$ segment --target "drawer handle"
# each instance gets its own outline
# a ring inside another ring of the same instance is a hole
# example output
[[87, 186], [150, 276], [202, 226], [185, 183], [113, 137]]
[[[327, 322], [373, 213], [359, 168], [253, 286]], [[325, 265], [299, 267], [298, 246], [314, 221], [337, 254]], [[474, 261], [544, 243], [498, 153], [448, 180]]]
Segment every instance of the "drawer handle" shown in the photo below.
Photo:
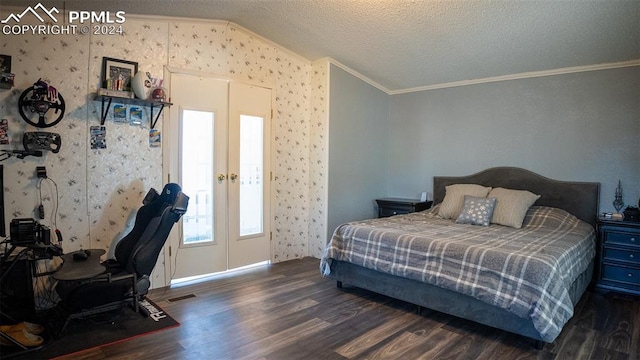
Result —
[[393, 215], [397, 215], [397, 211], [393, 211]]
[[633, 274], [632, 273], [628, 273], [628, 277], [633, 277]]
[[635, 236], [634, 238], [633, 236], [630, 240], [631, 242], [635, 242], [636, 240]]
[[635, 255], [631, 254], [628, 256], [632, 259], [635, 257], [633, 256]]

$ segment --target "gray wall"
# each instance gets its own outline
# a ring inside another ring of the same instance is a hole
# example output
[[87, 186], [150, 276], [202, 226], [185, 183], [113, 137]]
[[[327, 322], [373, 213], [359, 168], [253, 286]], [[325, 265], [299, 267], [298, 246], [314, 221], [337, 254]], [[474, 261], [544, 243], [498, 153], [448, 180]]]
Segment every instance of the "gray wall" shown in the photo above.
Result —
[[387, 187], [388, 128], [389, 110], [388, 106], [390, 99], [387, 94], [362, 81], [332, 64], [330, 68], [329, 115], [329, 140], [327, 229], [329, 237], [338, 225], [344, 222], [375, 217], [374, 199], [386, 195]]
[[640, 195], [640, 68], [634, 67], [491, 83], [396, 95], [391, 97], [390, 112], [390, 129], [388, 141], [388, 196], [416, 196], [422, 191], [431, 191], [433, 175], [467, 175], [492, 166], [516, 166], [525, 168], [554, 179], [601, 182], [600, 211], [613, 211], [612, 203], [618, 179], [623, 183], [625, 204], [637, 206]]

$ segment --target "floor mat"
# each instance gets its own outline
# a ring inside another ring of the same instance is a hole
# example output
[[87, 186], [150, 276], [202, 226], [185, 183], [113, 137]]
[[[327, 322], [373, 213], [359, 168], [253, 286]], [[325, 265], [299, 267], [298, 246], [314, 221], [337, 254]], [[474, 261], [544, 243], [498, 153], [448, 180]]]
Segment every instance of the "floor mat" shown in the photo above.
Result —
[[73, 320], [69, 323], [61, 336], [57, 339], [46, 341], [44, 346], [40, 349], [21, 354], [18, 347], [11, 347], [1, 346], [0, 353], [2, 358], [9, 357], [13, 359], [49, 359], [87, 350], [104, 345], [125, 341], [179, 325], [180, 324], [161, 308], [150, 300], [145, 299], [140, 302], [140, 306], [146, 308], [150, 314], [148, 318], [128, 308], [108, 314], [97, 315], [87, 319], [79, 319]]

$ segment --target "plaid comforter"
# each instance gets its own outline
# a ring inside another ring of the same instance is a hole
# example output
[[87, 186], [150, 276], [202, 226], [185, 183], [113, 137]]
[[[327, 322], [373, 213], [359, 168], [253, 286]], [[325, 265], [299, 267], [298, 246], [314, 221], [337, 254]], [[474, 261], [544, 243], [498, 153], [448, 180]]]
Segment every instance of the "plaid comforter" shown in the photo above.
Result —
[[331, 259], [348, 262], [378, 271], [424, 282], [464, 294], [531, 320], [543, 340], [551, 342], [558, 336], [564, 325], [573, 315], [573, 306], [568, 290], [577, 276], [585, 270], [595, 253], [595, 232], [593, 227], [561, 209], [533, 206], [528, 212], [521, 230], [494, 224], [488, 227], [460, 224], [437, 217], [437, 208], [428, 211], [379, 219], [366, 220], [344, 224], [337, 228], [321, 259], [321, 271], [326, 275], [330, 274]]

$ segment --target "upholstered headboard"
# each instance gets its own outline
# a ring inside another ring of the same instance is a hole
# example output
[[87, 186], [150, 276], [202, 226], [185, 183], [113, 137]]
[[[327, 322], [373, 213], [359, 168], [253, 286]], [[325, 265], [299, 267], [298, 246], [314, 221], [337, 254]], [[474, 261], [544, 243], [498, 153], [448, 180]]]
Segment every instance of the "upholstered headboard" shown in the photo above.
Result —
[[578, 218], [595, 226], [598, 214], [600, 183], [590, 182], [574, 182], [553, 180], [524, 169], [512, 167], [497, 167], [488, 169], [472, 175], [456, 177], [446, 177], [438, 176], [434, 177], [434, 204], [441, 203], [445, 195], [445, 187], [452, 184], [476, 184], [487, 186], [530, 191], [541, 196], [534, 205], [555, 207], [566, 210]]

